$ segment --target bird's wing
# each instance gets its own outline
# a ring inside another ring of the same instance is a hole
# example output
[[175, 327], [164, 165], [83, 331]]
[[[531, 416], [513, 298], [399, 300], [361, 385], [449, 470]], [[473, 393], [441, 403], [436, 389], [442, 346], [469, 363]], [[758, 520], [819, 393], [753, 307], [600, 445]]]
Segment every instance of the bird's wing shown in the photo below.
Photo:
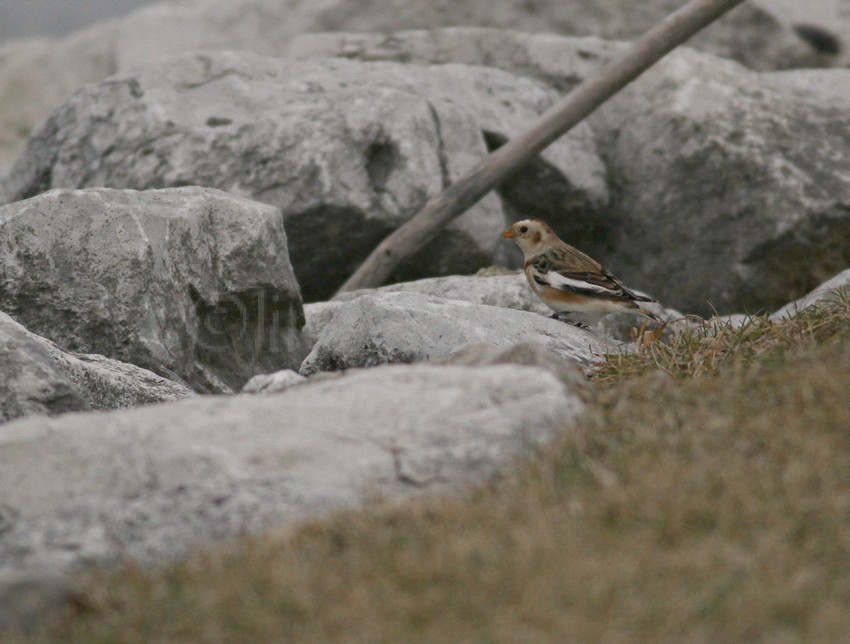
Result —
[[605, 299], [623, 301], [653, 301], [649, 298], [634, 293], [609, 272], [586, 256], [570, 257], [568, 262], [558, 252], [546, 252], [537, 257], [531, 265], [531, 275], [536, 283], [570, 293]]

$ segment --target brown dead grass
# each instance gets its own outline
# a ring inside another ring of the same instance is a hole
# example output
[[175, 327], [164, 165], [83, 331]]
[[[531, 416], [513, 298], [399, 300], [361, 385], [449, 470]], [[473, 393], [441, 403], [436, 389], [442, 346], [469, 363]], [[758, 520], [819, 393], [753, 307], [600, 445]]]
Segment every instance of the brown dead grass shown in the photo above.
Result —
[[714, 642], [850, 641], [850, 306], [838, 305], [826, 312], [809, 312], [784, 327], [757, 320], [743, 330], [723, 329], [695, 333], [668, 346], [647, 345], [635, 356], [608, 363], [587, 414], [576, 428], [566, 428], [562, 443], [466, 498], [345, 514], [303, 527], [291, 535], [244, 540], [227, 551], [210, 551], [162, 571], [148, 572], [129, 567], [116, 575], [95, 574], [84, 577], [88, 606], [44, 638], [79, 642], [215, 642], [276, 641], [412, 642], [625, 641]]

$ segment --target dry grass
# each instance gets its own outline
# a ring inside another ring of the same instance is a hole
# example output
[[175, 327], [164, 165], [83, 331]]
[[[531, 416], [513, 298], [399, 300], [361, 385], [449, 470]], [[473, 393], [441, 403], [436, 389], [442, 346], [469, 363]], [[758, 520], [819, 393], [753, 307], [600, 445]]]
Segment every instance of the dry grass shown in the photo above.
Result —
[[391, 642], [641, 641], [700, 642], [850, 641], [850, 306], [845, 296], [826, 312], [808, 312], [794, 322], [772, 325], [757, 319], [739, 332], [730, 328], [694, 333], [669, 345], [645, 345], [638, 355], [608, 364], [589, 411], [578, 427], [567, 429], [563, 442], [504, 478], [461, 499], [347, 514], [301, 528], [294, 535], [246, 540], [228, 552], [210, 551], [182, 564], [153, 573], [130, 568], [117, 574], [85, 577], [90, 607], [53, 631], [48, 639], [88, 642], [386, 641]]

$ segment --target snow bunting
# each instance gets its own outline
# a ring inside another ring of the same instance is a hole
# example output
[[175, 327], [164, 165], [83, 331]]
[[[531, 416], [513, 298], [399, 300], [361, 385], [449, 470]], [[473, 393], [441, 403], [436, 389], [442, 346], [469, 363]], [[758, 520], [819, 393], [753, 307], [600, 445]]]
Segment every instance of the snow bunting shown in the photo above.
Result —
[[514, 240], [524, 254], [524, 270], [530, 287], [545, 304], [555, 312], [551, 317], [563, 320], [584, 328], [597, 322], [610, 313], [619, 312], [636, 312], [660, 322], [656, 315], [642, 307], [647, 303], [656, 302], [652, 298], [634, 293], [597, 262], [585, 254], [562, 241], [545, 222], [534, 219], [516, 221], [502, 233], [502, 237]]

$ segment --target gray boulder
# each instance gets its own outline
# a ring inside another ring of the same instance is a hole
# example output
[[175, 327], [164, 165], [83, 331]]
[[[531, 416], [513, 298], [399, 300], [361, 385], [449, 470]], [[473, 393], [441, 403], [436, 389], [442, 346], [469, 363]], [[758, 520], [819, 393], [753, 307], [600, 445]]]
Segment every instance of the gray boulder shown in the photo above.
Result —
[[320, 372], [398, 362], [407, 363], [432, 359], [447, 355], [468, 344], [483, 342], [505, 347], [524, 341], [535, 341], [549, 349], [582, 365], [589, 365], [608, 348], [605, 339], [562, 322], [550, 319], [539, 314], [440, 298], [411, 292], [367, 294], [345, 304], [333, 317], [301, 366], [301, 374], [308, 375]]
[[[293, 265], [306, 300], [328, 298], [383, 237], [413, 216], [431, 198], [492, 150], [523, 130], [560, 97], [544, 84], [493, 69], [453, 65], [429, 67], [333, 60], [289, 62], [243, 52], [187, 53], [82, 89], [51, 116], [29, 142], [0, 188], [5, 201], [19, 200], [52, 188], [106, 187], [144, 189], [186, 185], [211, 186], [278, 206], [284, 214]], [[604, 173], [590, 129], [583, 125], [553, 146], [503, 187], [502, 195], [514, 210], [566, 219], [586, 216], [591, 222], [609, 198]], [[432, 275], [472, 272], [492, 262], [506, 216], [496, 195], [490, 195], [475, 205], [394, 274], [391, 282]]]
[[[731, 62], [683, 49], [669, 55], [590, 117], [614, 186], [611, 219], [612, 252], [596, 257], [634, 287], [649, 291], [660, 300], [683, 311], [708, 316], [714, 307], [719, 313], [768, 311], [803, 294], [850, 263], [850, 141], [850, 111], [774, 89], [766, 79]], [[845, 73], [836, 71], [835, 82], [840, 82]]]
[[778, 320], [794, 316], [798, 312], [803, 310], [811, 306], [816, 306], [830, 300], [835, 297], [835, 291], [842, 289], [850, 294], [850, 269], [847, 269], [828, 280], [803, 297], [780, 308], [771, 315], [771, 320]]
[[378, 33], [326, 32], [302, 34], [294, 38], [288, 49], [288, 56], [297, 59], [336, 57], [365, 61], [394, 61], [420, 65], [428, 65], [452, 63], [493, 67], [520, 75], [540, 79], [563, 93], [568, 92], [603, 65], [625, 52], [631, 43], [625, 41], [607, 40], [591, 36], [567, 36], [551, 33], [535, 33], [475, 26], [463, 26]]
[[98, 355], [76, 354], [64, 351], [49, 340], [31, 333], [7, 315], [0, 313], [0, 422], [31, 414], [55, 415], [69, 411], [119, 409], [157, 402], [173, 401], [194, 395], [191, 389], [161, 377], [147, 370]]
[[449, 276], [424, 279], [387, 285], [374, 289], [365, 289], [340, 293], [332, 301], [311, 303], [304, 306], [306, 322], [304, 330], [306, 340], [311, 347], [315, 345], [324, 329], [344, 304], [365, 294], [378, 293], [410, 292], [486, 305], [534, 312], [543, 315], [548, 315], [552, 312], [530, 290], [523, 274], [515, 272], [511, 273], [465, 276]]
[[242, 389], [240, 393], [249, 394], [257, 394], [278, 393], [298, 384], [302, 384], [306, 382], [306, 378], [292, 370], [288, 369], [275, 372], [271, 374], [259, 374], [251, 378]]
[[139, 564], [151, 565], [185, 556], [192, 547], [259, 532], [273, 525], [286, 525], [308, 517], [317, 518], [329, 510], [353, 506], [357, 500], [344, 489], [323, 490], [319, 484], [305, 484], [282, 476], [213, 483], [196, 481], [127, 498], [110, 497], [106, 489], [103, 496], [92, 496], [66, 501], [54, 511], [41, 515], [15, 517], [0, 536], [0, 570], [23, 572], [44, 571], [54, 573], [89, 564], [106, 565], [119, 564], [129, 557]]
[[53, 570], [95, 561], [114, 561], [125, 552], [148, 564], [184, 553], [192, 545], [257, 530], [339, 507], [351, 507], [377, 495], [391, 501], [424, 494], [458, 492], [504, 468], [506, 464], [553, 439], [576, 416], [583, 404], [557, 377], [541, 368], [503, 364], [483, 367], [418, 365], [378, 367], [296, 387], [275, 395], [203, 398], [116, 412], [71, 414], [56, 418], [30, 418], [7, 423], [0, 434], [0, 496], [11, 514], [0, 533], [0, 569]]
[[[484, 4], [475, 0], [433, 2], [429, 0], [310, 0], [182, 0], [178, 2], [159, 2], [122, 19], [102, 23], [63, 38], [42, 38], [10, 43], [0, 49], [0, 161], [11, 161], [29, 132], [83, 83], [96, 82], [127, 67], [180, 52], [204, 49], [246, 50], [271, 55], [283, 55], [294, 35], [319, 31], [393, 31], [455, 25], [506, 27], [531, 32], [548, 32], [630, 40], [678, 6], [677, 0], [654, 0], [650, 2], [563, 3], [558, 0], [531, 3], [510, 0]], [[753, 6], [747, 3], [694, 40], [697, 47], [735, 58], [760, 70], [827, 64], [809, 40], [799, 38], [775, 12], [776, 6]]]
[[[324, 329], [346, 302], [366, 294], [379, 293], [409, 292], [430, 295], [442, 298], [536, 313], [547, 317], [553, 312], [531, 291], [523, 272], [509, 272], [502, 269], [486, 269], [473, 276], [453, 276], [425, 279], [388, 285], [374, 289], [365, 289], [337, 294], [332, 301], [305, 304], [305, 336], [311, 347], [315, 345]], [[622, 341], [631, 341], [633, 329], [640, 328], [646, 319], [639, 314], [611, 314], [602, 319], [592, 331]], [[656, 306], [654, 312], [663, 319], [671, 320], [682, 316], [677, 311]]]
[[5, 315], [0, 312], [0, 423], [16, 418], [33, 414], [55, 415], [67, 412], [90, 409], [89, 405], [80, 393], [52, 362], [48, 353], [39, 342]]
[[[348, 0], [340, 5], [331, 7], [319, 14], [314, 31], [373, 32], [387, 33], [413, 29], [427, 29], [444, 26], [477, 26], [515, 29], [532, 33], [539, 32], [599, 37], [607, 39], [632, 40], [660, 22], [668, 15], [683, 5], [679, 0], [607, 0], [603, 2], [564, 2], [560, 0], [538, 0], [532, 3], [515, 0], [492, 0], [486, 3], [475, 0]], [[755, 69], [779, 69], [811, 66], [822, 62], [817, 52], [808, 42], [803, 40], [768, 7], [747, 3], [732, 11], [692, 39], [692, 45], [699, 49], [736, 60]]]
[[64, 349], [80, 353], [95, 353], [146, 368], [164, 377], [184, 382], [198, 391], [229, 391], [242, 385], [254, 374], [298, 365], [306, 352], [300, 332], [304, 317], [299, 291], [288, 260], [286, 236], [278, 209], [210, 189], [184, 188], [143, 192], [96, 189], [77, 191], [60, 190], [0, 208], [0, 307], [32, 331], [51, 338]]

